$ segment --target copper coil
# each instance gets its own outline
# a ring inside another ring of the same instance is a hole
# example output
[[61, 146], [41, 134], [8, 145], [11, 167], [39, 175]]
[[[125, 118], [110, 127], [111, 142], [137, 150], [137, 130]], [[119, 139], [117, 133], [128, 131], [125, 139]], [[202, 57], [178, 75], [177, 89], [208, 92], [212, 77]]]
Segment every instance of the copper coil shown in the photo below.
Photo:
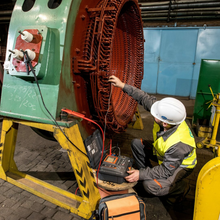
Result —
[[136, 1], [120, 0], [101, 0], [97, 6], [100, 10], [90, 12], [90, 20], [88, 26], [84, 43], [83, 58], [78, 60], [78, 67], [82, 73], [87, 71], [90, 75], [90, 81], [94, 107], [100, 122], [102, 125], [106, 124], [107, 130], [110, 132], [120, 132], [124, 131], [133, 116], [137, 105], [136, 101], [123, 92], [120, 88], [112, 87], [108, 81], [109, 75], [115, 75], [128, 84], [140, 88], [143, 75], [143, 61], [144, 47], [142, 22], [139, 9]]

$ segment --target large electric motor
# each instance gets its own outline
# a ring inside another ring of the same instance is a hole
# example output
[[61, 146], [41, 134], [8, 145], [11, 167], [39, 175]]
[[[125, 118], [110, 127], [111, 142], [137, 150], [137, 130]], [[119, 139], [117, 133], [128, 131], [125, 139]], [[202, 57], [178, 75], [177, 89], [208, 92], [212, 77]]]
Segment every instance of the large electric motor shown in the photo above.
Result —
[[[112, 86], [108, 81], [109, 75], [115, 75], [128, 84], [140, 88], [143, 75], [143, 56], [144, 52], [143, 29], [139, 6], [136, 0], [60, 0], [17, 0], [10, 23], [4, 77], [0, 114], [9, 117], [45, 123], [53, 124], [52, 116], [63, 126], [70, 126], [60, 121], [61, 109], [64, 107], [78, 112], [106, 127], [108, 133], [124, 131], [134, 114], [137, 104], [133, 99], [119, 89]], [[81, 121], [80, 126], [82, 134], [87, 136], [95, 129], [88, 121]], [[26, 62], [23, 56], [24, 51], [28, 51], [37, 78], [38, 84], [30, 68], [27, 72]], [[50, 113], [46, 111], [42, 101], [42, 97]], [[37, 86], [41, 88], [41, 97]]]
[[100, 122], [107, 123], [107, 128], [116, 132], [123, 131], [133, 115], [135, 110], [136, 104], [134, 100], [117, 88], [112, 88], [108, 81], [109, 75], [115, 75], [125, 82], [129, 84], [140, 88], [143, 75], [143, 41], [142, 22], [140, 18], [140, 12], [136, 1], [119, 0], [117, 1], [108, 0], [110, 1], [102, 0], [95, 7], [91, 8], [87, 5], [81, 5], [81, 10], [85, 9], [83, 14], [79, 13], [78, 17], [81, 21], [77, 23], [77, 30], [79, 30], [83, 23], [86, 27], [85, 37], [83, 42], [78, 38], [74, 38], [72, 50], [73, 56], [73, 71], [76, 85], [81, 76], [84, 80], [89, 73], [89, 80], [90, 88], [87, 88], [87, 97], [89, 97], [90, 89], [92, 94], [94, 109]]

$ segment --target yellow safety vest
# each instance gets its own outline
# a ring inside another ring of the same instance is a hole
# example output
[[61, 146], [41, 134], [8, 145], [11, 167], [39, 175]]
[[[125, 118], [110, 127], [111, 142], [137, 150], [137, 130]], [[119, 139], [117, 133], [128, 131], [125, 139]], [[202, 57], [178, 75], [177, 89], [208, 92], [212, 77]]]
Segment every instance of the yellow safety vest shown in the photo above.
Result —
[[154, 143], [153, 144], [155, 149], [159, 164], [163, 163], [163, 158], [165, 153], [170, 147], [179, 142], [181, 142], [190, 146], [194, 148], [192, 152], [186, 157], [184, 159], [180, 167], [190, 168], [194, 168], [197, 163], [196, 154], [196, 146], [194, 138], [192, 133], [185, 121], [178, 126], [177, 130], [164, 141], [163, 137], [162, 136], [157, 139], [157, 134], [160, 130], [160, 126], [155, 122], [154, 121], [153, 134]]

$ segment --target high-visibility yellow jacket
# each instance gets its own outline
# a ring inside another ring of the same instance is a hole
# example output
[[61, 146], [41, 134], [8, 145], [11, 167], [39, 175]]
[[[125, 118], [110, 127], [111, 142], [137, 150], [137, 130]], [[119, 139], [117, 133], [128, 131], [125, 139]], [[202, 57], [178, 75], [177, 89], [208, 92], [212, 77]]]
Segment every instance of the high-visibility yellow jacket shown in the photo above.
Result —
[[[177, 128], [174, 132], [168, 133], [168, 135], [163, 135], [158, 138], [157, 139], [157, 134], [160, 130], [160, 127], [156, 122], [154, 123], [153, 132], [154, 143], [153, 143], [158, 160], [159, 164], [163, 163], [164, 156], [167, 150], [168, 150], [173, 146], [180, 142], [184, 144], [192, 147], [192, 151], [187, 155], [184, 158], [180, 166], [181, 167], [190, 168], [194, 168], [197, 162], [196, 155], [196, 146], [194, 138], [191, 131], [185, 121], [184, 120]], [[181, 153], [181, 149], [179, 149], [180, 154]]]
[[[153, 133], [154, 139], [154, 148], [160, 164], [159, 166], [141, 168], [139, 174], [139, 180], [156, 179], [163, 178], [167, 178], [173, 175], [176, 169], [180, 167], [187, 168], [194, 168], [197, 162], [196, 157], [196, 150], [194, 138], [185, 121], [178, 125], [177, 125], [165, 132], [161, 130], [158, 124], [154, 123]], [[132, 86], [125, 84], [123, 91], [133, 98], [148, 111], [149, 111], [152, 105], [156, 101], [156, 97], [152, 96], [141, 90]]]

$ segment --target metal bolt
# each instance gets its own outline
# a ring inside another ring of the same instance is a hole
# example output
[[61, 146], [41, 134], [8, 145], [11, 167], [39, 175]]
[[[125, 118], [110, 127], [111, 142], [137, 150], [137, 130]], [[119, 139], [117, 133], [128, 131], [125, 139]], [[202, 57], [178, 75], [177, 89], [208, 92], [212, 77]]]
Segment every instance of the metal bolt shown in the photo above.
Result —
[[80, 53], [80, 49], [78, 48], [75, 49], [75, 50], [77, 54]]
[[84, 20], [85, 20], [86, 16], [85, 18], [85, 15], [81, 15], [81, 19]]
[[9, 52], [13, 53], [14, 55], [15, 53], [15, 52], [9, 49]]
[[20, 31], [17, 32], [19, 33], [24, 36], [26, 35], [24, 34]]

